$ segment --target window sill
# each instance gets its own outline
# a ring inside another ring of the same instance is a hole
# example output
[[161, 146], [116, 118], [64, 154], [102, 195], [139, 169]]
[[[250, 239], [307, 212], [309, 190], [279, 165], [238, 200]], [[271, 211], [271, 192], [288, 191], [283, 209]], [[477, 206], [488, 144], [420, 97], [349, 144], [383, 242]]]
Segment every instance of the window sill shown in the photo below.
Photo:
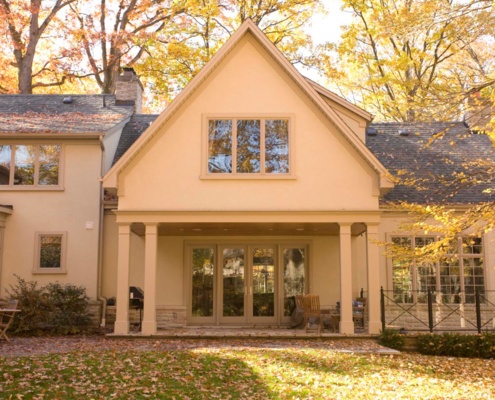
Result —
[[42, 270], [40, 269], [33, 270], [32, 273], [34, 275], [44, 275], [48, 274], [55, 275], [66, 275], [68, 270], [62, 269], [53, 268], [53, 269]]
[[222, 174], [204, 174], [200, 175], [200, 180], [296, 180], [298, 176], [287, 174], [267, 174], [263, 175], [259, 174]]
[[0, 185], [0, 191], [64, 191], [64, 187], [62, 186], [42, 186], [26, 185], [20, 186]]

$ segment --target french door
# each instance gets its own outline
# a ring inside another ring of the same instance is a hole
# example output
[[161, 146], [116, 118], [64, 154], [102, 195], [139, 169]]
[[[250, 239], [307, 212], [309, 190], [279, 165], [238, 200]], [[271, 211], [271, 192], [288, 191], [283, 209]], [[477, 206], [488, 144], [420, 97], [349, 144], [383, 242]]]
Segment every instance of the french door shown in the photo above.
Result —
[[189, 322], [194, 324], [229, 325], [271, 325], [288, 323], [295, 305], [293, 296], [305, 293], [307, 270], [307, 245], [264, 243], [259, 244], [255, 243], [193, 245], [189, 246], [190, 295]]
[[276, 323], [276, 257], [275, 246], [252, 245], [246, 246], [219, 246], [221, 270], [219, 284], [219, 298], [220, 324], [259, 324]]

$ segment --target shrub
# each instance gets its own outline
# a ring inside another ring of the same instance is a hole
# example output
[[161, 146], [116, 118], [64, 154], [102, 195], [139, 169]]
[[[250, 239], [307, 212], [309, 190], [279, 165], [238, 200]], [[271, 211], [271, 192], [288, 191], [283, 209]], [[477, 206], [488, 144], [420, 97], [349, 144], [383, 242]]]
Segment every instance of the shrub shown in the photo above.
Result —
[[18, 301], [18, 308], [23, 310], [15, 316], [12, 326], [11, 331], [21, 333], [27, 332], [34, 333], [38, 333], [49, 318], [52, 307], [48, 300], [46, 293], [45, 288], [39, 287], [36, 281], [28, 282], [16, 275], [17, 281], [16, 285], [10, 285], [10, 291], [7, 290], [9, 297]]
[[79, 333], [83, 328], [87, 328], [91, 321], [88, 312], [89, 298], [86, 294], [86, 289], [81, 286], [77, 286], [69, 284], [63, 285], [56, 283], [51, 283], [46, 286], [49, 302], [53, 307], [50, 314], [50, 321], [53, 328], [57, 333], [65, 334], [74, 333]]
[[89, 330], [90, 318], [88, 311], [89, 298], [84, 287], [67, 284], [52, 283], [40, 287], [36, 281], [27, 281], [16, 275], [17, 281], [16, 285], [10, 285], [10, 290], [7, 290], [9, 297], [18, 301], [18, 307], [21, 311], [14, 320], [12, 327], [12, 332], [35, 334], [47, 333], [60, 334], [78, 333]]
[[421, 354], [441, 356], [462, 357], [468, 357], [495, 358], [495, 333], [484, 333], [480, 335], [476, 334], [471, 335], [454, 333], [445, 333], [443, 334], [427, 334], [418, 336], [418, 350]]
[[405, 342], [404, 336], [397, 331], [392, 329], [386, 329], [382, 331], [378, 337], [378, 343], [384, 346], [394, 349], [398, 350], [402, 350], [404, 346]]

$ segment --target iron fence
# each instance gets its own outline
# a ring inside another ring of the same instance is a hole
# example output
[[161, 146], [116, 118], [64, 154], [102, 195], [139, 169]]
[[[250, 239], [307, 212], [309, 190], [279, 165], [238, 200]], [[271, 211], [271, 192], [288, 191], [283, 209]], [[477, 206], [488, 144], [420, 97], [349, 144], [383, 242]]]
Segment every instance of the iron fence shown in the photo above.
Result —
[[432, 290], [422, 291], [410, 291], [406, 299], [402, 294], [392, 290], [385, 290], [381, 287], [381, 313], [382, 331], [390, 327], [414, 331], [478, 331], [495, 331], [495, 291], [480, 290], [476, 287], [473, 293], [458, 292], [454, 296]]

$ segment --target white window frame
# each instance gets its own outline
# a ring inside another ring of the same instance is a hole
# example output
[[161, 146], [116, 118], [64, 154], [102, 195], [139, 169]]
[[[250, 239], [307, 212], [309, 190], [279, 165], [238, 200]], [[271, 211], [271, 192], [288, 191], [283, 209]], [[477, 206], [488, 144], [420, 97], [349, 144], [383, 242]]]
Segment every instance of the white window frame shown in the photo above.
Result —
[[[23, 190], [31, 191], [35, 190], [50, 191], [63, 190], [63, 172], [64, 156], [65, 150], [64, 145], [59, 142], [39, 142], [18, 141], [14, 142], [0, 142], [0, 145], [5, 146], [11, 146], [11, 153], [9, 183], [8, 185], [0, 185], [0, 191], [4, 190], [9, 191], [25, 191]], [[14, 185], [15, 163], [15, 156], [16, 146], [36, 146], [37, 148], [35, 155], [34, 163], [35, 167], [33, 181], [35, 182], [31, 185]], [[38, 183], [39, 179], [39, 146], [59, 146], [60, 150], [58, 164], [58, 185], [41, 185]]]
[[[296, 179], [294, 140], [294, 132], [295, 118], [294, 114], [265, 114], [261, 115], [243, 114], [204, 114], [202, 120], [202, 154], [201, 179], [218, 179], [223, 180], [236, 179], [260, 179], [275, 180]], [[237, 157], [236, 140], [235, 141], [236, 123], [239, 120], [260, 120], [260, 173], [237, 173], [235, 166], [235, 161]], [[288, 155], [289, 173], [268, 173], [264, 172], [265, 160], [265, 120], [288, 120], [288, 135], [289, 151]], [[208, 169], [209, 153], [209, 120], [232, 120], [232, 172], [228, 173], [210, 173]]]
[[[67, 242], [67, 231], [39, 231], [35, 233], [35, 242], [34, 263], [33, 274], [67, 274], [66, 264]], [[41, 237], [52, 236], [61, 237], [61, 246], [60, 267], [56, 268], [43, 268], [40, 266], [41, 250]]]
[[[464, 258], [469, 259], [478, 258], [485, 259], [485, 243], [483, 236], [481, 236], [481, 244], [482, 248], [480, 253], [464, 253], [462, 244], [464, 239], [470, 237], [470, 235], [462, 235], [456, 239], [457, 241], [457, 251], [454, 253], [446, 253], [447, 256], [454, 255], [458, 257], [459, 274], [461, 293], [465, 294]], [[397, 234], [388, 234], [388, 242], [391, 242], [395, 238], [409, 238], [412, 248], [416, 245], [416, 238], [429, 238], [434, 237], [436, 242], [441, 238], [436, 235], [419, 235]], [[412, 290], [413, 303], [418, 302], [418, 269], [418, 264], [414, 261], [411, 262]], [[440, 271], [441, 265], [440, 261], [434, 262], [436, 283], [435, 289], [437, 293], [441, 293], [442, 288]], [[395, 289], [393, 281], [394, 267], [393, 259], [390, 256], [387, 260], [390, 279], [389, 280], [389, 287], [393, 290]], [[484, 288], [486, 291], [487, 285], [486, 266], [483, 264], [483, 271], [484, 280], [483, 282]], [[413, 304], [411, 303], [400, 303], [403, 304]], [[464, 297], [461, 302], [465, 302]]]

